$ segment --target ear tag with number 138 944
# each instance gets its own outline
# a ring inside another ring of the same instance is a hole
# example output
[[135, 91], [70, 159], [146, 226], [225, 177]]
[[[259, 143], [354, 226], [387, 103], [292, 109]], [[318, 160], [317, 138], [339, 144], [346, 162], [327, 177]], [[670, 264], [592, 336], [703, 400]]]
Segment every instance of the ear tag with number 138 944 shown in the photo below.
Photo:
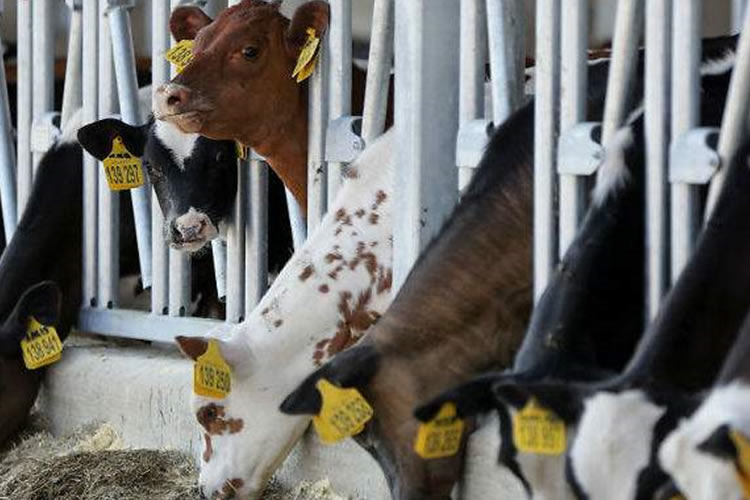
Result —
[[23, 358], [26, 368], [32, 370], [56, 362], [61, 358], [62, 344], [54, 326], [44, 325], [39, 322], [33, 317], [29, 317], [26, 335], [21, 341], [21, 346]]

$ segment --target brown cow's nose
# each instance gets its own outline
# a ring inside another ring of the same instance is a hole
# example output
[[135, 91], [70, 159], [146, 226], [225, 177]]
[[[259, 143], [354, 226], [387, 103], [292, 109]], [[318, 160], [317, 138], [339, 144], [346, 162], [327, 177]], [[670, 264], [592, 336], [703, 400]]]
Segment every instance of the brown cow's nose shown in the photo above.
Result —
[[155, 96], [155, 110], [159, 116], [167, 116], [183, 112], [189, 107], [191, 94], [190, 89], [181, 85], [172, 83], [168, 83], [158, 87]]

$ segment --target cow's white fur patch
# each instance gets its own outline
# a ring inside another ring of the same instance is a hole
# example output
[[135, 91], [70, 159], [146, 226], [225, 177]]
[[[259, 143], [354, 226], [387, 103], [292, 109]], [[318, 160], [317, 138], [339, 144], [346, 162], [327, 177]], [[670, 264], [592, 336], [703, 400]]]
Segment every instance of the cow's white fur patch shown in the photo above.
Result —
[[727, 423], [731, 428], [750, 435], [750, 386], [737, 382], [714, 390], [695, 413], [689, 418], [682, 420], [676, 429], [666, 438], [659, 451], [658, 456], [662, 468], [670, 474], [683, 494], [692, 500], [741, 499], [743, 495], [736, 478], [734, 464], [730, 461], [699, 450], [698, 445], [706, 440], [716, 429]]
[[638, 475], [649, 462], [654, 428], [658, 420], [665, 413], [665, 408], [657, 406], [640, 390], [631, 390], [616, 394], [602, 392], [584, 401], [584, 411], [579, 422], [577, 435], [571, 447], [570, 456], [573, 472], [582, 490], [592, 499], [622, 500], [635, 498]]
[[736, 59], [736, 51], [728, 51], [720, 58], [705, 61], [701, 64], [700, 73], [702, 76], [711, 75], [718, 75], [726, 73], [734, 67]]
[[[350, 263], [367, 251], [367, 258], [391, 270], [392, 200], [394, 163], [393, 133], [389, 132], [369, 146], [354, 164], [357, 176], [346, 179], [328, 213], [316, 230], [286, 265], [261, 301], [244, 322], [232, 328], [230, 335], [249, 346], [253, 366], [233, 371], [232, 390], [228, 397], [218, 403], [223, 405], [228, 418], [242, 418], [245, 424], [240, 432], [212, 438], [213, 455], [209, 461], [201, 463], [200, 482], [209, 497], [229, 479], [240, 478], [245, 482], [240, 492], [242, 497], [258, 494], [270, 476], [287, 455], [309, 423], [310, 417], [286, 415], [277, 410], [283, 399], [316, 368], [314, 357], [320, 350], [320, 344], [334, 336], [341, 318], [340, 307], [342, 295], [348, 293], [355, 300], [368, 291], [371, 295], [367, 310], [381, 315], [391, 302], [390, 290], [379, 290], [364, 260], [358, 265], [341, 265], [342, 258]], [[192, 403], [195, 410], [211, 401], [195, 396]], [[224, 335], [223, 330], [217, 330], [216, 335]]]
[[179, 169], [184, 170], [185, 166], [184, 163], [186, 158], [190, 157], [197, 141], [199, 137], [198, 134], [182, 132], [177, 126], [168, 121], [157, 120], [154, 127], [155, 135], [170, 152]]
[[630, 126], [626, 126], [618, 130], [610, 142], [606, 147], [606, 157], [604, 162], [598, 171], [597, 176], [596, 183], [593, 194], [593, 201], [599, 207], [611, 193], [624, 187], [630, 179], [630, 175], [625, 160], [625, 150], [633, 144], [633, 134]]

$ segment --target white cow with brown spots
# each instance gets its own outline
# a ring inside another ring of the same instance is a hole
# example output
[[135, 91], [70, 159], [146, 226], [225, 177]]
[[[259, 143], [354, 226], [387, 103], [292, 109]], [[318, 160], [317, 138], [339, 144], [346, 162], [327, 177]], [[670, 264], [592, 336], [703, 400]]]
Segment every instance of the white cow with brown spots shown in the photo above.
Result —
[[[335, 202], [319, 227], [293, 256], [262, 300], [244, 322], [235, 326], [222, 325], [208, 335], [219, 339], [221, 353], [232, 369], [232, 393], [220, 400], [193, 396], [193, 410], [204, 433], [205, 444], [200, 471], [200, 487], [206, 496], [254, 498], [260, 494], [274, 470], [279, 466], [308, 425], [310, 417], [284, 415], [277, 409], [285, 396], [316, 368], [336, 353], [355, 343], [386, 309], [391, 301], [392, 221], [393, 135], [389, 132], [367, 148], [352, 166]], [[208, 339], [200, 337], [178, 337], [177, 341], [185, 354], [194, 359], [205, 352]]]

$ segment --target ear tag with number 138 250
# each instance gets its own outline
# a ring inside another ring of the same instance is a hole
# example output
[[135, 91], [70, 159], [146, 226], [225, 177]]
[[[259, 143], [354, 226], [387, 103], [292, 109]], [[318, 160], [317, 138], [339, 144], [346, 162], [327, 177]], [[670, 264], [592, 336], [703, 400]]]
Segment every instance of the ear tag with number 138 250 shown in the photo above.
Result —
[[32, 370], [56, 362], [61, 358], [62, 344], [54, 326], [44, 325], [39, 322], [33, 317], [29, 317], [26, 335], [21, 341], [21, 346], [23, 358], [26, 368]]
[[198, 395], [218, 399], [224, 398], [231, 392], [231, 370], [228, 364], [222, 357], [218, 343], [216, 339], [209, 340], [207, 350], [200, 356], [196, 360], [194, 364], [194, 393]]

